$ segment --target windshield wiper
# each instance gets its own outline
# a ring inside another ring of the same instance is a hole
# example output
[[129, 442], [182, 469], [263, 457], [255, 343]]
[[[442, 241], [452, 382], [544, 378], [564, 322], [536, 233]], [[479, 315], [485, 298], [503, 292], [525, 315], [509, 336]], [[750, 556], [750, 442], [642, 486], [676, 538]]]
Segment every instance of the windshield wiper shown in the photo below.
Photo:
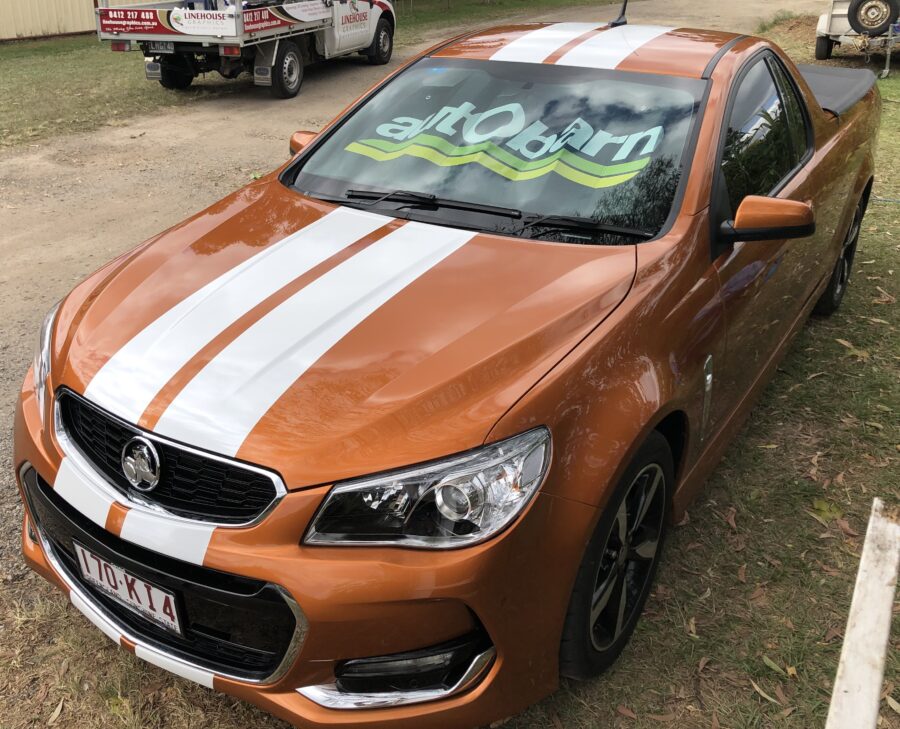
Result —
[[635, 237], [644, 240], [652, 239], [654, 234], [645, 230], [604, 224], [594, 218], [562, 215], [536, 215], [527, 217], [515, 232], [520, 234], [532, 228], [539, 227], [556, 230], [573, 229], [615, 235]]
[[472, 202], [441, 198], [431, 194], [402, 190], [385, 191], [348, 189], [343, 196], [347, 199], [360, 199], [370, 201], [371, 206], [383, 201], [402, 203], [406, 206], [441, 208], [454, 209], [500, 216], [517, 219], [524, 217], [522, 211], [512, 208], [495, 206]]

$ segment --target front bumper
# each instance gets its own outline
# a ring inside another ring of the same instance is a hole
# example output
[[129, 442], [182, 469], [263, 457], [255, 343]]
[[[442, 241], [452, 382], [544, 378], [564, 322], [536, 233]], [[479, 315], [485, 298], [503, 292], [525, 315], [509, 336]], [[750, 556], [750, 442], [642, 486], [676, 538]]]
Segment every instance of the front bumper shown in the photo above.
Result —
[[[445, 552], [382, 548], [341, 548], [300, 546], [301, 536], [329, 487], [321, 487], [288, 493], [263, 521], [245, 528], [215, 528], [199, 566], [184, 564], [184, 569], [221, 573], [279, 590], [296, 618], [296, 627], [276, 670], [243, 675], [171, 650], [128, 624], [76, 581], [38, 526], [30, 503], [23, 531], [23, 553], [30, 566], [67, 593], [74, 605], [106, 635], [141, 658], [188, 679], [247, 700], [299, 726], [410, 727], [460, 727], [480, 725], [513, 714], [556, 689], [559, 640], [574, 574], [596, 514], [593, 507], [540, 493], [514, 527], [489, 542], [469, 548]], [[311, 688], [334, 684], [336, 665], [343, 660], [414, 651], [457, 638], [483, 628], [496, 650], [496, 658], [474, 687], [446, 698], [405, 706], [345, 710], [326, 707], [328, 700]], [[23, 388], [16, 413], [15, 464], [21, 478], [29, 466], [51, 487], [65, 457], [54, 435], [42, 429], [29, 377]], [[113, 542], [121, 521], [113, 508], [104, 528]], [[143, 566], [150, 570], [159, 562], [145, 557]], [[135, 548], [137, 559], [148, 551]]]

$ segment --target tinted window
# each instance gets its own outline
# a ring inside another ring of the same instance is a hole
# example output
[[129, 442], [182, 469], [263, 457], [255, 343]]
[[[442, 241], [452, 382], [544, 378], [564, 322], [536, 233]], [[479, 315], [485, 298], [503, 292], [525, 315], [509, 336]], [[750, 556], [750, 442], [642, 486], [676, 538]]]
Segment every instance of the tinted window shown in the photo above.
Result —
[[786, 112], [793, 152], [792, 159], [795, 167], [800, 163], [806, 154], [809, 146], [806, 117], [803, 103], [797, 92], [786, 71], [779, 62], [772, 60], [770, 65], [778, 82]]
[[[348, 189], [381, 190], [399, 189], [431, 194], [444, 198], [510, 208], [536, 214], [593, 217], [603, 223], [657, 233], [669, 216], [681, 176], [685, 148], [705, 85], [704, 81], [551, 65], [427, 58], [411, 66], [365, 104], [305, 160], [293, 183], [298, 190], [314, 196], [342, 197]], [[439, 212], [448, 224], [473, 225], [507, 233], [510, 223], [500, 218], [477, 220], [448, 208]], [[411, 217], [423, 214], [419, 209], [386, 201], [377, 207]]]
[[768, 195], [793, 167], [790, 130], [782, 102], [766, 62], [761, 59], [755, 63], [740, 82], [729, 120], [722, 164], [729, 199], [733, 214], [745, 196], [752, 195]]

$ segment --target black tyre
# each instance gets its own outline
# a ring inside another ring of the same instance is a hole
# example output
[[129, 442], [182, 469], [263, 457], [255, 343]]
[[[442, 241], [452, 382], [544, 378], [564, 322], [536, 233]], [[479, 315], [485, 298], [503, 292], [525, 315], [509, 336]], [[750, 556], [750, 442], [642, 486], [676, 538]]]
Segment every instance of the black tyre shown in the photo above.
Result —
[[560, 652], [560, 673], [571, 678], [584, 679], [596, 676], [612, 665], [627, 643], [637, 623], [653, 583], [665, 538], [674, 479], [673, 458], [666, 439], [654, 431], [641, 447], [619, 483], [602, 516], [588, 545], [575, 582], [564, 626]]
[[815, 51], [815, 58], [818, 60], [827, 60], [832, 57], [833, 49], [835, 45], [835, 41], [826, 36], [819, 36], [816, 38]]
[[388, 63], [391, 59], [393, 48], [393, 29], [388, 19], [381, 17], [378, 22], [372, 43], [366, 53], [369, 63], [373, 65], [383, 65]]
[[193, 69], [189, 60], [181, 55], [160, 58], [160, 69], [161, 77], [159, 82], [164, 88], [172, 90], [184, 90], [190, 87], [195, 77]]
[[274, 97], [283, 99], [295, 97], [299, 92], [302, 84], [304, 73], [303, 57], [298, 46], [294, 42], [282, 40], [279, 45], [272, 71], [272, 79], [271, 92]]
[[900, 0], [852, 0], [848, 10], [848, 19], [851, 26], [857, 33], [874, 37], [887, 33], [891, 25], [896, 22], [900, 13]]
[[849, 228], [844, 239], [839, 257], [836, 263], [827, 287], [815, 305], [813, 313], [822, 316], [829, 316], [836, 312], [840, 306], [848, 286], [866, 207], [865, 201], [859, 201]]

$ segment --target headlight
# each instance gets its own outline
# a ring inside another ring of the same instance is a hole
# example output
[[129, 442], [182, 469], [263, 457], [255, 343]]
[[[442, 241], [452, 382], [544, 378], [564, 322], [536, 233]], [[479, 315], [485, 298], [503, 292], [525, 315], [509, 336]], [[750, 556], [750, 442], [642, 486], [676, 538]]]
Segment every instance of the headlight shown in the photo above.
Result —
[[35, 350], [34, 367], [34, 386], [40, 414], [43, 423], [46, 387], [50, 369], [51, 345], [52, 332], [58, 310], [61, 302], [57, 302], [50, 310], [43, 321]]
[[550, 435], [548, 429], [540, 428], [449, 459], [380, 476], [339, 484], [332, 489], [313, 521], [305, 539], [307, 544], [390, 545], [444, 549], [465, 546], [487, 539], [509, 525], [529, 502], [541, 484], [549, 463]]

